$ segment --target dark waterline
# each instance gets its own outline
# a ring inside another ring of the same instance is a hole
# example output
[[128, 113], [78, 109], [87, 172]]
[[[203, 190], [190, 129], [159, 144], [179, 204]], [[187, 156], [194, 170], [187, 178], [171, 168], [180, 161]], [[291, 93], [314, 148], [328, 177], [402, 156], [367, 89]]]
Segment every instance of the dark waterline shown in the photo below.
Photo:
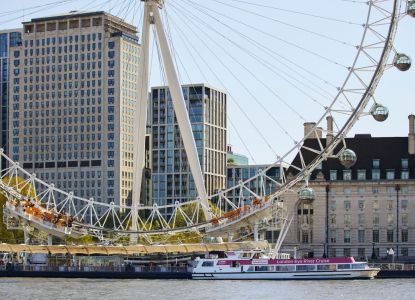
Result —
[[384, 300], [389, 299], [415, 299], [415, 279], [361, 280], [337, 281], [202, 281], [180, 280], [98, 280], [76, 279], [44, 279], [2, 278], [0, 282], [0, 299], [15, 300], [62, 299], [69, 300], [88, 299], [111, 300], [138, 299], [198, 299], [215, 300], [248, 299], [252, 300], [259, 299], [263, 300], [272, 299], [376, 299]]

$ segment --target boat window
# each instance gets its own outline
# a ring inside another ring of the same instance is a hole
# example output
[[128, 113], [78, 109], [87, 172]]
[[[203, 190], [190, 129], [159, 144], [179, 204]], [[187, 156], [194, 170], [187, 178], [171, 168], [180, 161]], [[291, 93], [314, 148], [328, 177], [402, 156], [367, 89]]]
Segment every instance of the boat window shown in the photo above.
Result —
[[296, 267], [297, 271], [314, 271], [315, 269], [315, 265], [297, 265]]
[[350, 264], [338, 264], [338, 267], [337, 267], [339, 270], [350, 269]]
[[330, 265], [318, 265], [317, 268], [317, 270], [321, 271], [325, 271], [330, 270]]
[[254, 271], [254, 267], [252, 266], [250, 266], [247, 270], [247, 272], [253, 272]]
[[236, 268], [236, 267], [239, 268], [240, 266], [240, 265], [239, 261], [232, 261], [231, 267]]
[[352, 264], [352, 269], [365, 269], [366, 265], [367, 264]]
[[295, 266], [293, 265], [285, 265], [281, 266], [276, 266], [276, 271], [283, 272], [288, 272], [295, 271]]
[[202, 263], [202, 267], [213, 267], [214, 266], [214, 262], [212, 261], [205, 261]]
[[256, 266], [255, 269], [255, 271], [260, 272], [264, 272], [268, 271], [268, 267], [266, 266]]

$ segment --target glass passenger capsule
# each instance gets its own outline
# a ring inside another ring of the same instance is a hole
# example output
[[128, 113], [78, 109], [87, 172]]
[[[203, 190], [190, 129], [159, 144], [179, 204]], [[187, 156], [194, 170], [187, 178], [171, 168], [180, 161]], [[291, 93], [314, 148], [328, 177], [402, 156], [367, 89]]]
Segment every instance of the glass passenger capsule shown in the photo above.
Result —
[[300, 200], [304, 202], [311, 202], [315, 200], [315, 193], [313, 189], [309, 187], [305, 187], [300, 190], [298, 194]]
[[341, 153], [339, 157], [340, 162], [345, 168], [349, 168], [353, 166], [357, 161], [357, 157], [355, 153], [355, 152], [350, 149], [344, 149]]
[[408, 1], [407, 10], [407, 14], [413, 17], [415, 17], [415, 0], [410, 0]]
[[370, 113], [376, 121], [381, 122], [385, 121], [387, 119], [389, 115], [389, 110], [387, 107], [380, 104], [376, 103], [371, 109]]
[[394, 60], [394, 66], [401, 71], [406, 71], [410, 69], [412, 63], [411, 59], [408, 55], [401, 53], [397, 53]]

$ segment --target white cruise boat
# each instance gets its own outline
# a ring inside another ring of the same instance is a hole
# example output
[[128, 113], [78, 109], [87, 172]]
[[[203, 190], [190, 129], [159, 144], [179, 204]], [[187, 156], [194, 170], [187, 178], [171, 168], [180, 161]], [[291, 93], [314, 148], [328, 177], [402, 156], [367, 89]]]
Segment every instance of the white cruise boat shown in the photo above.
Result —
[[356, 262], [353, 257], [339, 258], [320, 258], [298, 259], [291, 259], [287, 258], [288, 255], [279, 255], [279, 258], [271, 258], [261, 251], [241, 251], [239, 252], [229, 252], [225, 253], [225, 258], [219, 258], [218, 255], [211, 255], [207, 258], [196, 258], [193, 263], [192, 279], [205, 280], [213, 279], [234, 280], [311, 280], [322, 279], [326, 280], [333, 279], [373, 279], [381, 269], [375, 268], [370, 268], [366, 262]]

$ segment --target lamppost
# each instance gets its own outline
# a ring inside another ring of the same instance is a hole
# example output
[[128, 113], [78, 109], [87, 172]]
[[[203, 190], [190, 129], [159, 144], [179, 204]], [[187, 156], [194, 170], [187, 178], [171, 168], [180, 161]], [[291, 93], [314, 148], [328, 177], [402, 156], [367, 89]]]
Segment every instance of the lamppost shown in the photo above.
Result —
[[395, 186], [396, 194], [396, 259], [398, 259], [399, 251], [399, 197], [400, 187], [398, 184]]
[[328, 214], [329, 206], [329, 196], [330, 188], [328, 184], [326, 187], [326, 209], [325, 228], [325, 241], [323, 253], [323, 258], [327, 258], [329, 255], [328, 250], [329, 244], [328, 246], [329, 240], [329, 235], [328, 237], [329, 231], [329, 218]]
[[375, 242], [373, 242], [372, 245], [372, 253], [371, 258], [372, 260], [376, 260], [377, 258], [375, 251]]

